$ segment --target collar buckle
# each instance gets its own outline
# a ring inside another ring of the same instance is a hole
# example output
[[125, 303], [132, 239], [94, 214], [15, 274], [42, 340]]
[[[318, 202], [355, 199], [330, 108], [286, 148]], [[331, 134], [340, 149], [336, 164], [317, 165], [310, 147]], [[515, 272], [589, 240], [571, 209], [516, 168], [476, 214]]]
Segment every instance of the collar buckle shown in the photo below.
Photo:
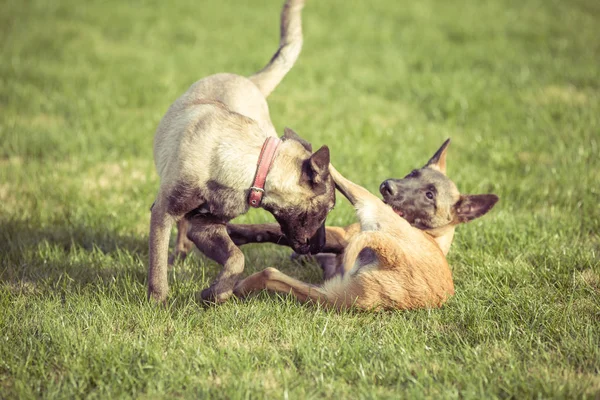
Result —
[[279, 138], [270, 136], [264, 141], [257, 163], [257, 168], [252, 186], [250, 188], [248, 202], [251, 207], [259, 207], [264, 193], [264, 183], [265, 185], [267, 175], [273, 163], [274, 158], [281, 141]]

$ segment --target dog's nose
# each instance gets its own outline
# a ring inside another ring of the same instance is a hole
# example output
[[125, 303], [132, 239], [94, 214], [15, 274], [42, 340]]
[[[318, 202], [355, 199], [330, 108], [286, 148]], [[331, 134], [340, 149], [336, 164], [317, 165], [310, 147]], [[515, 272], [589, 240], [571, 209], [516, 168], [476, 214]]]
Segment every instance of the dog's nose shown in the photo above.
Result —
[[394, 186], [390, 180], [387, 180], [382, 183], [380, 187], [380, 191], [382, 195], [387, 195], [394, 196], [396, 191], [394, 187]]

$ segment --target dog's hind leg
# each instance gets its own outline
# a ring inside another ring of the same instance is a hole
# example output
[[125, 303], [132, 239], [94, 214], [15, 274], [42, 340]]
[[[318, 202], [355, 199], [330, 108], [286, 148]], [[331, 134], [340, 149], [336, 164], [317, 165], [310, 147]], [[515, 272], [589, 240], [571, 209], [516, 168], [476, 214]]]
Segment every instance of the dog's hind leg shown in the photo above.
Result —
[[323, 270], [323, 279], [327, 280], [331, 279], [339, 273], [340, 273], [341, 254], [327, 253], [322, 253], [314, 256], [317, 262]]
[[193, 243], [187, 236], [190, 225], [189, 221], [185, 218], [181, 218], [177, 223], [177, 229], [178, 229], [176, 241], [175, 248], [173, 253], [169, 259], [169, 265], [173, 265], [179, 260], [183, 261], [187, 256], [192, 249], [194, 245]]
[[267, 268], [262, 271], [254, 274], [238, 282], [235, 287], [235, 294], [240, 297], [244, 297], [250, 294], [264, 289], [292, 295], [302, 302], [310, 300], [320, 304], [329, 304], [330, 302], [325, 291], [320, 287], [297, 280], [286, 275], [274, 268]]
[[234, 287], [244, 269], [244, 256], [240, 249], [236, 246], [227, 233], [226, 224], [208, 216], [200, 216], [190, 219], [191, 227], [188, 233], [188, 237], [198, 248], [205, 255], [223, 266], [221, 271], [209, 288], [203, 290], [201, 294], [201, 300], [220, 303], [225, 301], [231, 296]]

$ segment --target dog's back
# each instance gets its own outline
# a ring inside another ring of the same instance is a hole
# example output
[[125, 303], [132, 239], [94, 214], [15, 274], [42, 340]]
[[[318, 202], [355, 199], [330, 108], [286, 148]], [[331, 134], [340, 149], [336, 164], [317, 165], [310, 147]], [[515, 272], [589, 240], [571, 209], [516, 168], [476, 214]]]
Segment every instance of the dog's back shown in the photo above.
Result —
[[265, 97], [259, 89], [249, 78], [229, 73], [219, 73], [202, 79], [196, 82], [172, 105], [163, 119], [171, 119], [170, 113], [178, 114], [203, 102], [218, 102], [224, 105], [228, 110], [245, 116], [257, 122], [266, 135], [277, 136], [276, 131], [270, 119], [268, 105]]

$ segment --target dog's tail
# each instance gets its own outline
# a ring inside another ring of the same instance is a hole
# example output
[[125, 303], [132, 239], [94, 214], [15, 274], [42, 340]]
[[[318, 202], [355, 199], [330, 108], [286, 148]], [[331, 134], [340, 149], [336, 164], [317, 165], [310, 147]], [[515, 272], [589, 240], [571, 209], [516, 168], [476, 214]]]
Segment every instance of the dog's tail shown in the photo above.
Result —
[[278, 49], [270, 61], [263, 69], [248, 78], [259, 88], [265, 99], [277, 86], [293, 66], [299, 56], [302, 46], [303, 41], [302, 37], [301, 12], [306, 0], [287, 0], [283, 7], [281, 14], [280, 37], [280, 44]]

